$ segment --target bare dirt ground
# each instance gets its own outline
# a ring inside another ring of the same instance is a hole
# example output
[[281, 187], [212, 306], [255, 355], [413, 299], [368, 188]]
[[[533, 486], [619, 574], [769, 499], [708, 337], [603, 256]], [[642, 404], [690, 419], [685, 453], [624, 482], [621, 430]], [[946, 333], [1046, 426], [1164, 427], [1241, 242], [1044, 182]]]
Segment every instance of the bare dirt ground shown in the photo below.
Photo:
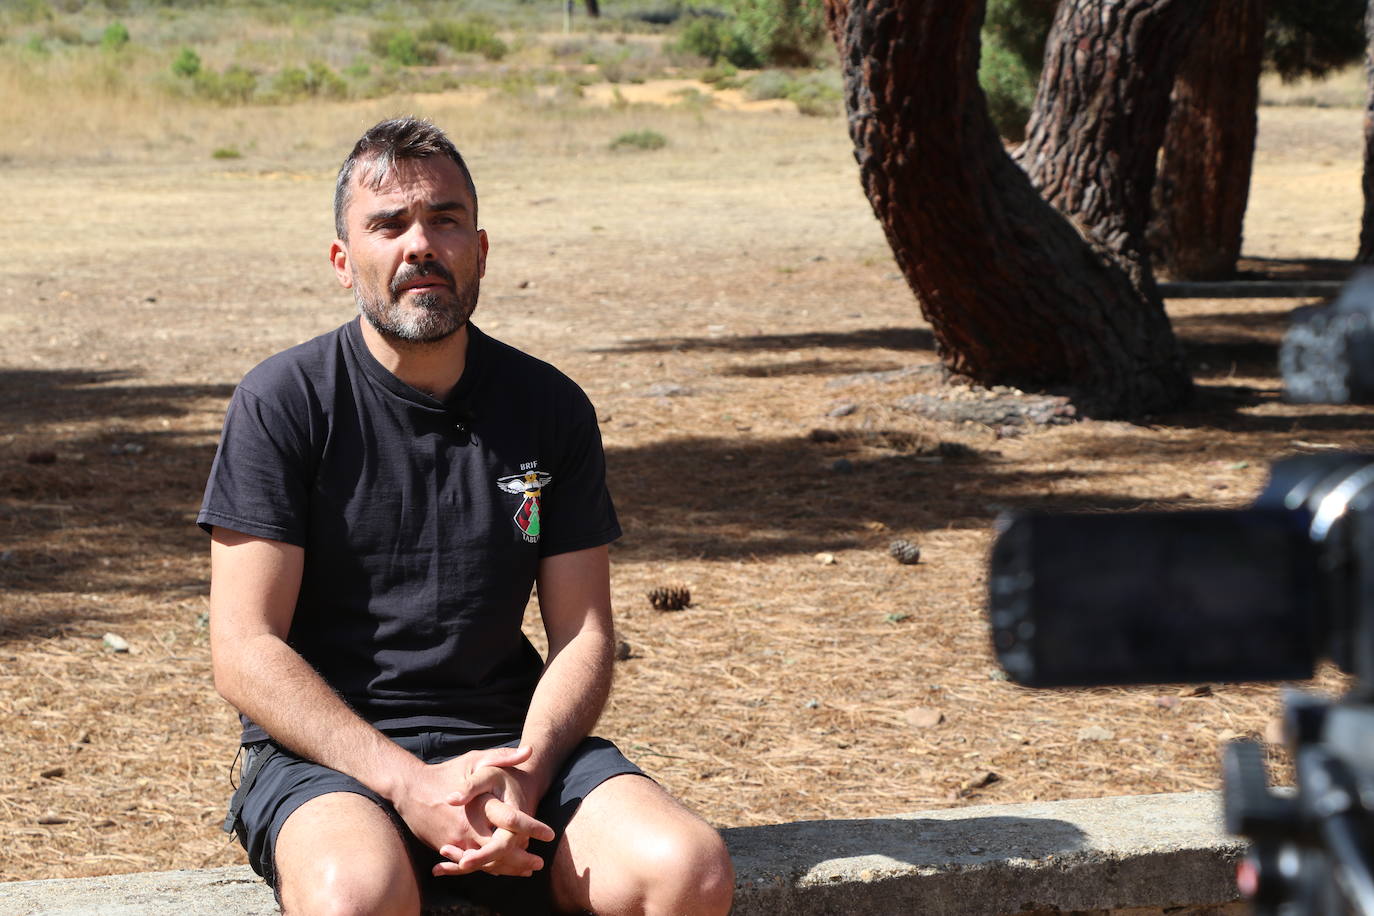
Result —
[[[491, 126], [486, 110], [440, 96], [388, 106], [376, 103], [195, 118], [140, 137], [91, 136], [48, 159], [18, 144], [4, 177], [7, 218], [0, 223], [0, 880], [240, 863], [242, 853], [219, 832], [238, 728], [211, 685], [206, 637], [207, 541], [192, 523], [228, 396], [241, 374], [265, 356], [349, 319], [354, 307], [326, 273], [331, 172], [360, 128], [398, 109], [430, 114], [451, 129], [471, 156], [493, 249], [477, 322], [487, 331], [559, 365], [586, 388], [601, 414], [612, 483], [626, 535], [613, 549], [618, 627], [631, 648], [601, 728], [669, 788], [720, 826], [875, 815], [919, 808], [1217, 787], [1217, 743], [1231, 735], [1262, 735], [1279, 705], [1273, 685], [1031, 692], [1002, 681], [988, 649], [982, 600], [992, 520], [1003, 509], [1240, 507], [1255, 496], [1273, 459], [1300, 451], [1369, 447], [1370, 409], [1283, 403], [1274, 350], [1296, 300], [1190, 300], [1169, 305], [1201, 389], [1192, 408], [1143, 421], [1014, 428], [916, 417], [897, 404], [907, 394], [969, 395], [941, 380], [928, 332], [859, 189], [842, 122], [780, 111], [534, 112]], [[1352, 255], [1358, 230], [1360, 113], [1350, 109], [1266, 108], [1245, 253], [1257, 271]], [[661, 129], [671, 144], [653, 153], [612, 153], [607, 140], [640, 124]], [[242, 160], [210, 160], [215, 138], [251, 129], [263, 141]], [[690, 586], [692, 607], [672, 614], [651, 609], [644, 593], [664, 583]], [[887, 555], [895, 537], [920, 545], [921, 563], [903, 567]], [[127, 640], [129, 652], [114, 652], [104, 634]]]

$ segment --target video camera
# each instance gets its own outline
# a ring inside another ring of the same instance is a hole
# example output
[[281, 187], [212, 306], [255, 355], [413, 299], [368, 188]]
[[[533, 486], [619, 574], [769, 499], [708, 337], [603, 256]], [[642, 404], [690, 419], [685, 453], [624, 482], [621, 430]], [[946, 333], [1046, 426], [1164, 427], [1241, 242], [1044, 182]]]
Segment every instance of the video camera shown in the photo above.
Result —
[[[1262, 749], [1252, 741], [1229, 743], [1223, 761], [1227, 828], [1251, 840], [1250, 852], [1238, 870], [1238, 883], [1260, 914], [1374, 913], [1374, 641], [1374, 454], [1329, 453], [1295, 456], [1274, 463], [1266, 486], [1250, 508], [1239, 510], [1078, 514], [1023, 513], [1001, 519], [990, 562], [989, 612], [994, 650], [1011, 680], [1032, 687], [1309, 679], [1323, 659], [1356, 676], [1355, 686], [1337, 702], [1292, 692], [1285, 695], [1285, 736], [1295, 764], [1296, 792], [1280, 794], [1268, 789]], [[1374, 404], [1374, 270], [1353, 279], [1333, 306], [1299, 310], [1279, 352], [1286, 395], [1291, 401]]]

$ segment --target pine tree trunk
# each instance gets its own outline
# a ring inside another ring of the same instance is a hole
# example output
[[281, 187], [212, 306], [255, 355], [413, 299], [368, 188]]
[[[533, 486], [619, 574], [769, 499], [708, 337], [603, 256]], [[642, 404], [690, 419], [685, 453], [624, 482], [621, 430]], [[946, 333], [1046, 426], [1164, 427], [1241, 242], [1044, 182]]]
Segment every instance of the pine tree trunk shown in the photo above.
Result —
[[1154, 212], [1149, 237], [1156, 273], [1178, 280], [1210, 281], [1232, 279], [1240, 255], [1257, 128], [1258, 84], [1262, 64], [1266, 5], [1264, 0], [1229, 0], [1213, 3], [1210, 15], [1195, 38], [1174, 85], [1171, 109], [1153, 192]]
[[1366, 10], [1365, 27], [1367, 45], [1365, 67], [1367, 90], [1364, 124], [1365, 146], [1363, 180], [1364, 211], [1357, 260], [1364, 264], [1374, 263], [1374, 0], [1370, 0]]
[[[827, 0], [827, 19], [841, 52], [851, 136], [863, 186], [907, 280], [916, 293], [946, 366], [981, 383], [1067, 391], [1087, 415], [1135, 417], [1179, 405], [1192, 388], [1160, 300], [1142, 290], [1125, 264], [1093, 244], [1046, 201], [1005, 152], [990, 119], [977, 78], [983, 0]], [[1126, 46], [1104, 35], [1096, 52], [1120, 60]], [[1115, 154], [1110, 148], [1087, 147], [1078, 151], [1095, 157]], [[1058, 104], [1070, 122], [1067, 86]], [[1134, 65], [1150, 69], [1154, 61], [1141, 58]], [[1127, 7], [1155, 5], [1131, 0]], [[1166, 97], [1171, 78], [1158, 91]]]
[[1158, 154], [1168, 120], [1170, 91], [1191, 39], [1211, 5], [1210, 0], [1061, 0], [1047, 44], [1046, 59], [1025, 141], [1017, 157], [1047, 200], [1078, 225], [1099, 245], [1119, 258], [1147, 298], [1155, 295], [1145, 237]]

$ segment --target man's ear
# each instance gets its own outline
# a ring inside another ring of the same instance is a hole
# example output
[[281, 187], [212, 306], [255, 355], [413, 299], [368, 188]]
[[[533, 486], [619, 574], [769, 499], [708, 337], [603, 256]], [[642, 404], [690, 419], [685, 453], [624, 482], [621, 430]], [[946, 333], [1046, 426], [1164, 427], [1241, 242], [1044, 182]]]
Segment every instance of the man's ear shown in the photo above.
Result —
[[330, 246], [329, 257], [339, 283], [344, 289], [352, 288], [353, 284], [352, 273], [349, 267], [346, 243], [336, 238]]
[[479, 278], [484, 277], [489, 244], [486, 229], [479, 229], [478, 233], [480, 248], [480, 252], [478, 260], [478, 268]]

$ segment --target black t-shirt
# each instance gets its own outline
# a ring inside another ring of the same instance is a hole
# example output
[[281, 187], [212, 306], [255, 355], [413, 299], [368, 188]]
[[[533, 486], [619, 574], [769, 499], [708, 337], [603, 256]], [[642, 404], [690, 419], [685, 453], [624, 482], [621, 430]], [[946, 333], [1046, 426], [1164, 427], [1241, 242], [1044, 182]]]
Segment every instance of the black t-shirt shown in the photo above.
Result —
[[[499, 342], [470, 325], [465, 370], [451, 396], [443, 403], [401, 382], [371, 355], [356, 319], [335, 330], [270, 358], [247, 374], [231, 400], [198, 521], [207, 531], [216, 526], [304, 547], [304, 574], [288, 641], [361, 716], [381, 727], [441, 727], [519, 732], [543, 662], [520, 629], [540, 557], [604, 545], [621, 531], [605, 484], [604, 457], [593, 408], [580, 387], [552, 367]], [[267, 734], [245, 717], [243, 741], [261, 740]]]

